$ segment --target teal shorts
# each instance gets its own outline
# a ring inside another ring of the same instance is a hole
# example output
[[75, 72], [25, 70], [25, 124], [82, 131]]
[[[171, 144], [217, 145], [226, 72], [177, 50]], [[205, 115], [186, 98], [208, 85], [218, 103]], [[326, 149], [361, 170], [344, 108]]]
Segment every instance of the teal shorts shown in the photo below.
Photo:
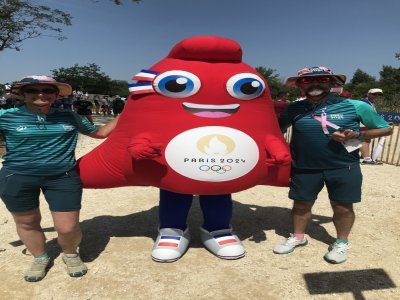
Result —
[[327, 189], [330, 200], [339, 202], [350, 203], [361, 202], [362, 173], [359, 164], [354, 164], [354, 165], [344, 168], [324, 170], [300, 169], [293, 168], [292, 171], [289, 198], [298, 201], [315, 201], [319, 193], [325, 185]]
[[82, 183], [78, 174], [74, 169], [59, 175], [51, 176], [34, 176], [13, 174], [2, 168], [0, 172], [0, 196], [7, 208], [11, 212], [24, 212], [39, 208], [39, 199], [40, 191], [42, 191], [51, 211], [58, 212], [78, 211], [81, 207], [82, 189]]

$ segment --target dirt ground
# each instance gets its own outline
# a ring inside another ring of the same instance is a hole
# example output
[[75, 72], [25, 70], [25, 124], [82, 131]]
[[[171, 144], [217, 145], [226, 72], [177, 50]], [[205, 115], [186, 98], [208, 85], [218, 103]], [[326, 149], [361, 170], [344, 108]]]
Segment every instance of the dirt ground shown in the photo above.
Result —
[[[180, 261], [165, 264], [153, 262], [150, 257], [150, 251], [157, 234], [158, 190], [152, 187], [129, 187], [101, 190], [84, 190], [81, 224], [84, 236], [80, 252], [89, 269], [88, 274], [81, 278], [71, 278], [66, 273], [56, 241], [56, 237], [46, 202], [42, 198], [41, 205], [43, 218], [42, 225], [45, 230], [49, 252], [56, 262], [42, 281], [29, 284], [22, 279], [23, 272], [32, 259], [17, 236], [12, 218], [3, 205], [0, 206], [0, 299], [242, 299], [400, 299], [400, 255], [400, 205], [399, 182], [400, 168], [389, 165], [376, 166], [362, 166], [364, 176], [363, 201], [355, 207], [357, 218], [350, 238], [351, 248], [348, 262], [338, 265], [329, 264], [322, 259], [329, 244], [334, 241], [335, 233], [326, 191], [321, 193], [313, 211], [314, 215], [308, 231], [309, 245], [298, 249], [290, 255], [277, 255], [272, 253], [273, 245], [283, 240], [290, 233], [290, 212], [291, 202], [287, 197], [288, 188], [258, 186], [233, 195], [234, 203], [233, 228], [246, 246], [246, 256], [240, 260], [227, 261], [216, 258], [201, 245], [198, 231], [202, 221], [199, 205], [195, 200], [189, 217], [192, 239], [189, 250]], [[77, 153], [78, 157], [94, 148], [100, 141], [80, 136]]]

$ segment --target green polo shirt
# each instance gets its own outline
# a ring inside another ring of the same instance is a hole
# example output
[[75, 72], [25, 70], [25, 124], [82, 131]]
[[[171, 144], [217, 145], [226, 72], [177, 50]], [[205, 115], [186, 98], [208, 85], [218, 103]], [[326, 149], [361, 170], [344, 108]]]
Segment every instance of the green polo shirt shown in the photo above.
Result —
[[0, 111], [0, 130], [6, 142], [6, 153], [3, 158], [3, 167], [10, 173], [25, 175], [50, 176], [64, 173], [70, 170], [74, 167], [76, 162], [75, 155], [75, 149], [78, 137], [78, 132], [85, 134], [89, 134], [94, 132], [98, 129], [85, 119], [73, 112], [68, 110], [61, 110], [52, 108], [48, 114], [35, 114], [24, 106]]
[[[293, 167], [304, 169], [331, 169], [347, 167], [351, 165], [359, 162], [359, 155], [357, 150], [350, 153], [344, 148], [342, 144], [331, 139], [330, 135], [324, 134], [321, 123], [312, 117], [314, 116], [321, 117], [322, 112], [326, 113], [328, 121], [344, 129], [351, 129], [355, 131], [359, 131], [360, 122], [364, 124], [368, 129], [386, 128], [390, 128], [389, 124], [375, 112], [371, 106], [361, 101], [330, 96], [326, 102], [320, 104], [314, 105], [305, 100], [292, 102], [280, 116], [279, 121], [282, 131], [292, 125], [292, 138], [290, 143], [293, 162]], [[328, 126], [329, 133], [333, 133], [336, 130]]]

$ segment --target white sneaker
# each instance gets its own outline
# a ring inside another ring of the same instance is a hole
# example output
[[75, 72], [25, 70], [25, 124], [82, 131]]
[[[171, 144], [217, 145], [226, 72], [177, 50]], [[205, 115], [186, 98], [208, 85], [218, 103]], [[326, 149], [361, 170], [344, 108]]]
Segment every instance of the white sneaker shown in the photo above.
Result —
[[173, 262], [179, 259], [186, 251], [188, 247], [190, 239], [190, 235], [188, 227], [185, 231], [174, 228], [164, 228], [159, 230], [159, 233], [151, 252], [151, 256], [154, 261], [161, 262]]
[[324, 256], [324, 257], [328, 262], [336, 264], [342, 263], [346, 261], [348, 256], [348, 251], [350, 248], [349, 244], [343, 243], [336, 243], [336, 242], [333, 244], [328, 248], [329, 252], [327, 252]]
[[303, 240], [297, 240], [293, 234], [290, 234], [290, 237], [285, 241], [281, 243], [274, 246], [273, 252], [276, 254], [287, 254], [293, 252], [296, 247], [300, 246], [304, 246], [308, 244], [308, 242], [306, 238], [304, 236]]
[[219, 258], [228, 260], [237, 259], [241, 258], [245, 256], [245, 252], [244, 247], [237, 235], [233, 232], [231, 228], [213, 231], [214, 232], [209, 232], [200, 226], [200, 234], [201, 240], [203, 244], [208, 250]]

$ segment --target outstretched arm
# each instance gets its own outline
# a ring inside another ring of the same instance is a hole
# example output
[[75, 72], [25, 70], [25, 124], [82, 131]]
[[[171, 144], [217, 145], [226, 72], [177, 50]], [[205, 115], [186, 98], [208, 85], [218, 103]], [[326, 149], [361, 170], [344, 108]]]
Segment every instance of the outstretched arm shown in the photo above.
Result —
[[99, 139], [103, 139], [107, 137], [114, 129], [119, 119], [119, 114], [118, 116], [106, 124], [100, 127], [94, 132], [88, 135], [90, 136], [90, 137]]

